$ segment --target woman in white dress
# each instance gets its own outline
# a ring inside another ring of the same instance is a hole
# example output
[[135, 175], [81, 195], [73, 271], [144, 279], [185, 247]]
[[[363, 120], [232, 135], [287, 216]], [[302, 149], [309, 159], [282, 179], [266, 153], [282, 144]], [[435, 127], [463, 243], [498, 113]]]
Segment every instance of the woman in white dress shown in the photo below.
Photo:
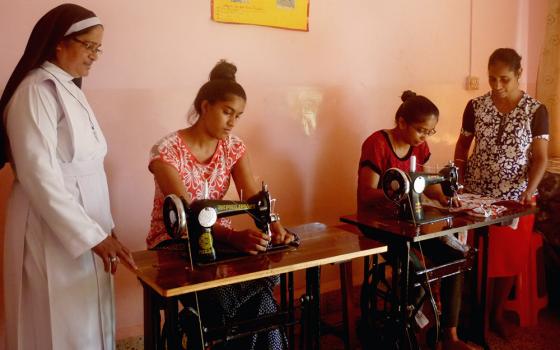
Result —
[[114, 310], [112, 276], [120, 262], [135, 266], [129, 251], [119, 242], [113, 232], [114, 225], [110, 211], [108, 189], [103, 162], [108, 147], [93, 112], [80, 88], [82, 77], [86, 76], [101, 52], [103, 26], [93, 12], [74, 4], [64, 4], [51, 10], [38, 21], [32, 32], [23, 55], [11, 76], [0, 100], [1, 134], [0, 167], [8, 160], [14, 169], [15, 181], [8, 205], [5, 235], [4, 274], [7, 349], [96, 349], [115, 349]]

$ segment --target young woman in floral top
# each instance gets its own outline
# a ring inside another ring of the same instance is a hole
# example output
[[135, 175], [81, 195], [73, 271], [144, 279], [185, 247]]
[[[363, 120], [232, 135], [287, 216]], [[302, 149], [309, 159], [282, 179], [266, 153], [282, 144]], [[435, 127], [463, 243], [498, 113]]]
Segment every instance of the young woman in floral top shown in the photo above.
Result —
[[[152, 147], [149, 169], [155, 176], [155, 192], [151, 226], [146, 242], [150, 249], [164, 248], [171, 240], [164, 227], [162, 215], [162, 206], [165, 195], [174, 194], [184, 197], [188, 202], [198, 199], [203, 199], [207, 187], [209, 199], [221, 199], [226, 195], [232, 177], [239, 194], [246, 198], [256, 195], [260, 189], [254, 180], [245, 146], [241, 139], [231, 134], [245, 107], [246, 97], [245, 91], [235, 80], [236, 67], [230, 63], [220, 60], [210, 74], [210, 80], [201, 87], [194, 101], [195, 120], [191, 126], [167, 135]], [[214, 289], [198, 294], [201, 307], [201, 317], [206, 326], [224, 325], [229, 321], [255, 317], [276, 311], [277, 305], [273, 296], [273, 288], [278, 282], [278, 277], [271, 277]], [[272, 238], [253, 228], [238, 230], [233, 229], [229, 220], [223, 219], [213, 226], [213, 238], [250, 255], [265, 251], [271, 238], [274, 243], [290, 243], [294, 237], [285, 231], [279, 222], [271, 224]], [[286, 340], [280, 330], [276, 329], [246, 338], [229, 342], [223, 347], [229, 349], [286, 349]]]
[[[455, 161], [462, 169], [464, 175], [465, 191], [491, 197], [519, 201], [525, 204], [534, 203], [533, 197], [546, 169], [548, 140], [548, 114], [545, 106], [519, 88], [519, 79], [522, 73], [521, 58], [513, 49], [499, 48], [489, 57], [488, 74], [491, 91], [468, 102], [464, 112], [461, 132], [455, 148]], [[533, 215], [521, 218], [516, 230], [509, 227], [490, 227], [489, 264], [488, 271], [493, 292], [491, 297], [490, 328], [503, 337], [507, 337], [507, 329], [504, 324], [503, 315], [504, 303], [513, 285], [515, 276], [519, 274], [528, 257], [530, 237], [534, 219]], [[473, 138], [476, 141], [472, 155], [466, 161]]]

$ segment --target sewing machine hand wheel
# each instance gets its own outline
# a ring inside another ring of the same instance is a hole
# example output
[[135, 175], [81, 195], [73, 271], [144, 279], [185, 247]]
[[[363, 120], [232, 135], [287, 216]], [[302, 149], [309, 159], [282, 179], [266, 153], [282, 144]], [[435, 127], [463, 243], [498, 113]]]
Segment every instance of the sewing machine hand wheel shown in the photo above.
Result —
[[447, 180], [441, 183], [442, 190], [445, 195], [449, 197], [453, 197], [464, 187], [459, 184], [459, 179], [458, 168], [451, 162], [440, 170], [439, 174]]
[[385, 195], [388, 199], [394, 202], [399, 203], [404, 199], [410, 191], [410, 182], [409, 178], [407, 174], [401, 170], [397, 168], [390, 168], [383, 174], [382, 183], [382, 188]]
[[188, 208], [188, 204], [183, 198], [173, 194], [171, 194], [165, 197], [163, 205], [163, 220], [167, 232], [172, 238], [177, 239], [184, 237], [187, 233], [187, 228], [186, 209]]

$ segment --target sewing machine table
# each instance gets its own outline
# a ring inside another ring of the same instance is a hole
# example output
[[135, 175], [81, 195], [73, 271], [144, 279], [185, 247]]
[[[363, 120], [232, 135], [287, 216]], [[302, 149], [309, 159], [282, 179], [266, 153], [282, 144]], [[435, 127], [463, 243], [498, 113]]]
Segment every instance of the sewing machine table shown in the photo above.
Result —
[[[171, 323], [170, 329], [175, 329], [178, 306], [178, 297], [185, 294], [240, 282], [302, 270], [306, 270], [306, 299], [311, 302], [308, 311], [302, 314], [306, 349], [318, 349], [320, 332], [319, 307], [319, 269], [321, 265], [347, 261], [356, 258], [387, 252], [387, 246], [360, 235], [318, 223], [299, 226], [291, 229], [299, 235], [301, 243], [296, 250], [278, 251], [210, 265], [192, 268], [185, 257], [179, 252], [160, 250], [148, 250], [132, 253], [139, 270], [133, 271], [141, 282], [144, 289], [144, 349], [153, 349], [157, 348], [157, 339], [160, 329], [160, 311], [157, 300], [165, 299], [165, 320]], [[178, 348], [180, 340], [177, 334], [169, 334], [168, 341], [172, 348]]]

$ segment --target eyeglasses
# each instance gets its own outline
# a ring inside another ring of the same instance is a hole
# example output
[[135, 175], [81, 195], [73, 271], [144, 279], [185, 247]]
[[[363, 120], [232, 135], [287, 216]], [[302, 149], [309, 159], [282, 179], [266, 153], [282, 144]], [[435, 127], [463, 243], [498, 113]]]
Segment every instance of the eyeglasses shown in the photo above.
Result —
[[420, 127], [412, 126], [417, 132], [426, 136], [431, 136], [435, 134], [437, 132], [436, 129], [428, 129]]
[[97, 44], [92, 42], [87, 41], [83, 41], [74, 37], [74, 38], [71, 39], [76, 42], [81, 44], [84, 48], [92, 53], [97, 55], [101, 55], [103, 52], [99, 47], [101, 46]]

